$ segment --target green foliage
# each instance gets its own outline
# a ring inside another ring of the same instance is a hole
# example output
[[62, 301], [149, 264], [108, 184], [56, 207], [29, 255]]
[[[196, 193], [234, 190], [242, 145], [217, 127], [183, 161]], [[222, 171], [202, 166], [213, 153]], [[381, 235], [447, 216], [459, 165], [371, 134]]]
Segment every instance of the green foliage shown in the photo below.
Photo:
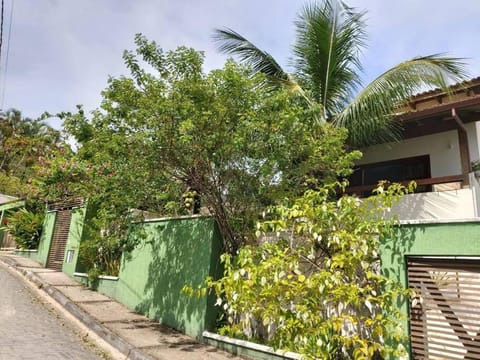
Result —
[[125, 186], [126, 181], [136, 174], [127, 174], [118, 170], [122, 164], [107, 161], [96, 163], [83, 159], [79, 155], [71, 155], [69, 156], [62, 155], [43, 162], [37, 186], [42, 197], [48, 202], [66, 201], [78, 198], [88, 199], [88, 210], [89, 214], [84, 230], [85, 236], [80, 248], [80, 260], [84, 266], [96, 273], [112, 275], [118, 275], [120, 259], [124, 251], [130, 251], [138, 242], [131, 241], [127, 234], [131, 221], [137, 221], [143, 218], [142, 213], [133, 213], [129, 210], [136, 205], [132, 202], [133, 195], [127, 190], [136, 190]]
[[18, 177], [10, 175], [3, 171], [0, 171], [0, 194], [7, 194], [11, 196], [20, 197], [28, 193], [29, 188], [28, 184], [21, 181]]
[[[100, 109], [93, 111], [89, 119], [80, 107], [76, 114], [63, 114], [66, 130], [78, 140], [80, 146], [74, 162], [78, 164], [73, 175], [65, 170], [55, 170], [44, 182], [52, 196], [78, 194], [83, 188], [94, 200], [102, 214], [96, 217], [105, 220], [100, 228], [115, 234], [119, 220], [131, 209], [138, 209], [145, 214], [183, 215], [198, 211], [215, 216], [223, 235], [226, 251], [233, 253], [243, 244], [254, 240], [253, 228], [261, 212], [267, 207], [286, 197], [294, 198], [320, 183], [347, 176], [355, 159], [361, 155], [357, 152], [349, 153], [344, 147], [347, 132], [317, 123], [315, 107], [305, 107], [303, 101], [283, 90], [273, 92], [261, 86], [265, 79], [261, 74], [251, 77], [249, 69], [229, 61], [224, 68], [206, 74], [202, 72], [203, 54], [192, 49], [181, 47], [174, 51], [165, 52], [154, 43], [137, 34], [135, 39], [138, 49], [124, 53], [125, 64], [131, 72], [130, 77], [110, 78]], [[93, 169], [86, 178], [76, 173], [81, 167]], [[98, 168], [108, 163], [108, 171], [98, 175]], [[68, 183], [69, 190], [62, 189]]]
[[14, 212], [10, 212], [4, 220], [4, 227], [15, 239], [19, 247], [25, 249], [33, 249], [37, 247], [40, 236], [45, 208], [43, 201], [39, 197], [39, 190], [36, 185], [38, 174], [37, 170], [42, 168], [42, 160], [59, 153], [61, 148], [64, 144], [59, 131], [53, 129], [40, 119], [36, 120], [24, 118], [18, 110], [11, 109], [0, 113], [0, 193], [20, 198], [26, 201], [25, 209]]
[[40, 239], [44, 215], [42, 210], [34, 213], [26, 209], [19, 209], [21, 210], [9, 212], [3, 219], [3, 225], [1, 229], [8, 232], [15, 240], [19, 249], [36, 249]]
[[[35, 170], [40, 159], [56, 153], [63, 144], [60, 133], [49, 126], [41, 120], [34, 120], [22, 117], [20, 111], [11, 109], [5, 112], [0, 112], [0, 172], [2, 175], [2, 181], [0, 181], [0, 193], [4, 193], [16, 196], [22, 196], [30, 195], [27, 188], [36, 174]], [[10, 181], [4, 181], [10, 179]]]
[[[396, 306], [396, 300], [410, 293], [401, 286], [381, 274], [378, 253], [380, 239], [387, 234], [392, 237], [394, 220], [387, 220], [386, 215], [393, 203], [408, 190], [399, 185], [386, 186], [381, 183], [375, 196], [361, 200], [355, 197], [344, 195], [336, 200], [336, 193], [341, 184], [334, 184], [315, 191], [308, 191], [291, 205], [276, 207], [267, 215], [267, 219], [258, 225], [258, 234], [261, 245], [242, 247], [236, 256], [225, 254], [222, 259], [225, 270], [223, 277], [216, 281], [208, 278], [207, 285], [215, 290], [218, 298], [217, 303], [224, 311], [228, 324], [221, 329], [222, 333], [265, 343], [284, 350], [299, 352], [309, 358], [328, 359], [368, 359], [378, 356], [398, 358], [405, 355], [405, 349], [400, 345], [406, 334], [401, 325], [401, 314]], [[190, 293], [202, 294], [206, 289], [194, 291], [190, 288]]]
[[[145, 232], [140, 228], [135, 226], [135, 223], [142, 219], [141, 215], [135, 213], [127, 209], [124, 213], [116, 212], [111, 209], [107, 209], [102, 206], [97, 207], [89, 200], [90, 211], [95, 213], [95, 217], [89, 217], [84, 227], [85, 236], [80, 246], [80, 261], [82, 265], [86, 267], [89, 274], [108, 275], [115, 276], [119, 274], [120, 266], [120, 261], [123, 254], [127, 256], [132, 250], [142, 242], [145, 237]], [[135, 227], [134, 236], [132, 233], [132, 227]]]
[[92, 279], [94, 276], [90, 274], [105, 275], [110, 275], [115, 276], [119, 274], [120, 266], [120, 261], [122, 253], [122, 249], [119, 241], [115, 238], [108, 236], [97, 236], [95, 233], [95, 236], [89, 238], [81, 243], [80, 248], [80, 260], [82, 265], [86, 266], [89, 275]]
[[11, 109], [0, 113], [0, 193], [20, 198], [26, 201], [26, 209], [31, 212], [41, 214], [45, 211], [45, 206], [39, 196], [39, 190], [37, 186], [38, 169], [42, 168], [43, 159], [59, 154], [64, 145], [59, 131], [53, 129], [40, 119], [36, 120], [24, 118], [18, 110]]
[[85, 162], [75, 160], [72, 155], [68, 156], [62, 155], [47, 160], [43, 159], [40, 160], [40, 166], [38, 170], [38, 177], [35, 182], [39, 189], [39, 194], [46, 202], [52, 202], [69, 200], [73, 198], [86, 197], [94, 190], [94, 185], [92, 182], [93, 172], [99, 169], [93, 169], [93, 167]]

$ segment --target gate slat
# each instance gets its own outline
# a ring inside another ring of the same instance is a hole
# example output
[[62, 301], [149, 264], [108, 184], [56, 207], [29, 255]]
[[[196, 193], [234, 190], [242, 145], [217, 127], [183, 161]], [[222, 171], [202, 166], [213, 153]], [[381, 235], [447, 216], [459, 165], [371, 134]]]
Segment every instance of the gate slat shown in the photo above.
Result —
[[51, 246], [50, 247], [47, 263], [47, 267], [57, 270], [62, 270], [63, 262], [65, 251], [71, 220], [71, 209], [65, 209], [63, 210], [58, 210], [53, 233]]
[[444, 359], [480, 359], [480, 313], [478, 305], [480, 301], [480, 261], [476, 259], [460, 259], [408, 258], [408, 286], [418, 294], [416, 305], [410, 307], [411, 344], [413, 359], [439, 358]]

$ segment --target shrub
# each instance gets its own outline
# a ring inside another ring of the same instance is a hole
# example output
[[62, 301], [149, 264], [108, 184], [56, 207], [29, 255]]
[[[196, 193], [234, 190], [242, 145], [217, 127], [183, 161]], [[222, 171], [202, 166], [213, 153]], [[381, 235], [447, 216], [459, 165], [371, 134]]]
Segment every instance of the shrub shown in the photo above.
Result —
[[38, 213], [34, 213], [25, 209], [21, 209], [17, 211], [9, 213], [4, 219], [2, 230], [7, 231], [15, 240], [19, 249], [37, 249], [40, 238], [42, 229], [44, 214], [40, 212]]
[[317, 191], [309, 191], [291, 206], [275, 208], [268, 219], [258, 226], [258, 234], [263, 243], [258, 246], [242, 247], [236, 256], [223, 255], [224, 277], [216, 281], [208, 278], [207, 285], [217, 293], [217, 304], [223, 308], [228, 324], [219, 330], [224, 334], [268, 344], [286, 351], [294, 351], [313, 359], [367, 359], [392, 356], [397, 359], [406, 354], [402, 344], [405, 334], [401, 324], [402, 316], [395, 303], [410, 293], [401, 286], [381, 274], [378, 251], [380, 239], [390, 233], [395, 222], [385, 216], [392, 204], [406, 189], [396, 184], [387, 189], [381, 186], [377, 189], [377, 195], [363, 200], [350, 196], [342, 196], [337, 200], [335, 186], [325, 187]]

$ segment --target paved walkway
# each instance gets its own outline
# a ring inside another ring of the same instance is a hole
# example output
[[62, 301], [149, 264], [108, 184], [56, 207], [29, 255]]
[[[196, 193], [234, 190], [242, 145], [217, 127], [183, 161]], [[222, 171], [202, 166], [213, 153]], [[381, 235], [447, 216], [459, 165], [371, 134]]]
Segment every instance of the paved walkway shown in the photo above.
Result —
[[53, 360], [62, 359], [82, 360], [101, 359], [94, 353], [92, 348], [87, 346], [76, 333], [45, 304], [26, 287], [22, 280], [15, 277], [0, 266], [0, 360], [12, 360], [19, 359], [24, 360], [49, 359]]
[[[222, 351], [214, 347], [200, 343], [185, 335], [160, 324], [134, 312], [122, 305], [103, 295], [84, 287], [63, 273], [43, 268], [33, 260], [10, 254], [0, 253], [0, 262], [9, 267], [10, 271], [16, 271], [47, 293], [66, 310], [99, 336], [115, 348], [128, 359], [137, 360], [155, 359], [160, 360], [229, 360], [240, 358]], [[49, 359], [51, 358], [38, 356], [31, 359]], [[0, 317], [0, 331], [4, 327]], [[76, 359], [87, 359], [79, 357], [72, 357]], [[58, 358], [61, 359], [70, 359], [70, 357]]]

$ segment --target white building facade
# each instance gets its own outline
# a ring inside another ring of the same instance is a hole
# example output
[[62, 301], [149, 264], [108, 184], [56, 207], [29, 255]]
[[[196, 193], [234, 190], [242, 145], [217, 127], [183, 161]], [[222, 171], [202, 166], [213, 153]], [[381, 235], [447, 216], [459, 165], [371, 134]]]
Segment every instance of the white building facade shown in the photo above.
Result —
[[416, 193], [405, 196], [401, 202], [393, 210], [400, 220], [409, 222], [420, 221], [466, 219], [477, 219], [480, 215], [480, 186], [474, 171], [475, 163], [480, 161], [480, 77], [453, 87], [451, 95], [438, 90], [418, 95], [412, 100], [398, 119], [404, 128], [402, 141], [376, 145], [361, 149], [363, 157], [358, 161], [356, 171], [350, 180], [349, 192], [363, 196], [367, 195], [379, 180], [386, 180], [394, 182], [407, 182], [414, 179], [418, 186]]

